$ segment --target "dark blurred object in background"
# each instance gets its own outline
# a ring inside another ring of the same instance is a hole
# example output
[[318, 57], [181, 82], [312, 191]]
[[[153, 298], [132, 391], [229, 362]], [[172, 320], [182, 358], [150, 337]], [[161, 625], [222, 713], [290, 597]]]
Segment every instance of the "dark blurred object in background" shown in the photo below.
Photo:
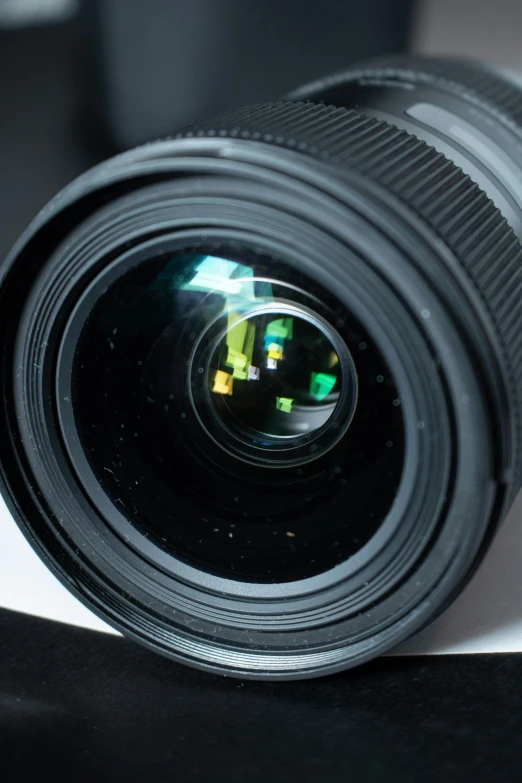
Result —
[[231, 106], [276, 98], [299, 84], [344, 67], [359, 58], [401, 50], [408, 46], [412, 0], [284, 0], [36, 0], [0, 0], [0, 260], [38, 211], [60, 188], [87, 168], [116, 151], [168, 134], [192, 121]]
[[192, 121], [231, 106], [280, 97], [287, 90], [361, 58], [406, 49], [414, 0], [284, 0], [81, 0], [0, 0], [0, 260], [44, 203], [76, 175], [113, 152], [168, 134]]
[[158, 137], [211, 114], [234, 106], [277, 98], [293, 87], [331, 72], [345, 68], [358, 59], [405, 50], [408, 46], [413, 0], [275, 0], [83, 0], [82, 11], [84, 19], [88, 82], [87, 117], [104, 132], [115, 148], [127, 148]]
[[22, 26], [20, 17], [17, 25], [10, 15], [4, 27], [5, 18], [0, 18], [0, 264], [14, 242], [38, 211], [56, 192], [84, 170], [98, 161], [100, 153], [90, 148], [80, 137], [75, 115], [75, 107], [77, 98], [76, 81], [73, 65], [75, 54], [75, 21], [70, 19], [60, 24], [48, 22], [43, 26]]

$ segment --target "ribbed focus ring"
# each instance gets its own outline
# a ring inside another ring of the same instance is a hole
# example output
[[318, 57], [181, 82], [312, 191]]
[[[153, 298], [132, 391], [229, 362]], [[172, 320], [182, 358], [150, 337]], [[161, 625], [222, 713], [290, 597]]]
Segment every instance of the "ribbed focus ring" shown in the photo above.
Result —
[[493, 203], [475, 183], [442, 154], [408, 133], [382, 121], [348, 109], [310, 103], [278, 102], [247, 107], [194, 126], [177, 137], [214, 136], [246, 139], [287, 147], [321, 159], [350, 167], [368, 177], [396, 196], [422, 218], [441, 238], [466, 270], [482, 298], [496, 330], [517, 428], [515, 450], [517, 458], [515, 487], [522, 482], [522, 248], [514, 233]]

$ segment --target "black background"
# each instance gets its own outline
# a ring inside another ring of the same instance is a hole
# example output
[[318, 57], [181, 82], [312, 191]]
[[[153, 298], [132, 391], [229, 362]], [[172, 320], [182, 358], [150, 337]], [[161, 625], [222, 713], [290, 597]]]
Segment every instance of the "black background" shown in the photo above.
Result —
[[91, 141], [89, 128], [83, 125], [81, 102], [77, 93], [76, 72], [72, 66], [75, 42], [68, 25], [57, 25], [51, 27], [14, 30], [0, 30], [0, 262], [35, 215], [57, 191], [104, 156], [104, 152]]

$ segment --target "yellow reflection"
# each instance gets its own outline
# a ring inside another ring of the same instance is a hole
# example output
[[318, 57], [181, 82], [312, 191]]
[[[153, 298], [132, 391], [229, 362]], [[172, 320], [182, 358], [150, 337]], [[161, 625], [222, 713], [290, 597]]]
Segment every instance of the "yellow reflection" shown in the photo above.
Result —
[[227, 357], [225, 364], [233, 370], [233, 377], [239, 380], [245, 380], [248, 376], [252, 361], [254, 349], [255, 337], [255, 326], [247, 320], [239, 320], [239, 316], [235, 311], [231, 311], [228, 316], [227, 349]]
[[268, 358], [275, 360], [281, 360], [283, 357], [283, 347], [276, 343], [271, 343], [268, 347]]
[[225, 395], [233, 395], [233, 378], [230, 374], [220, 370], [219, 369], [216, 373], [214, 380], [213, 392]]
[[330, 352], [328, 366], [330, 368], [332, 368], [338, 364], [339, 364], [339, 358], [335, 351], [331, 351], [333, 352]]

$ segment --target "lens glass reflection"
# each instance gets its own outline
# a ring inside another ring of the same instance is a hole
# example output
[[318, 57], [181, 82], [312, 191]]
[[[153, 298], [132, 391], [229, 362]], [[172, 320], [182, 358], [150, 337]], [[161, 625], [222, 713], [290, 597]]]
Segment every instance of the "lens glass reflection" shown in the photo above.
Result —
[[272, 437], [292, 437], [316, 431], [328, 421], [338, 401], [341, 378], [338, 354], [326, 334], [312, 322], [302, 317], [282, 314], [275, 311], [242, 317], [234, 309], [228, 315], [229, 327], [212, 356], [209, 380], [211, 392], [225, 398], [221, 409], [223, 415], [256, 434], [262, 443], [270, 444]]
[[73, 370], [73, 404], [79, 437], [98, 481], [128, 525], [177, 558], [213, 574], [248, 581], [273, 582], [300, 579], [328, 569], [357, 552], [378, 530], [391, 507], [401, 479], [404, 453], [403, 421], [397, 391], [386, 361], [366, 331], [334, 296], [298, 270], [298, 266], [245, 248], [200, 247], [178, 251], [163, 247], [129, 266], [112, 284], [103, 286], [80, 335]]

